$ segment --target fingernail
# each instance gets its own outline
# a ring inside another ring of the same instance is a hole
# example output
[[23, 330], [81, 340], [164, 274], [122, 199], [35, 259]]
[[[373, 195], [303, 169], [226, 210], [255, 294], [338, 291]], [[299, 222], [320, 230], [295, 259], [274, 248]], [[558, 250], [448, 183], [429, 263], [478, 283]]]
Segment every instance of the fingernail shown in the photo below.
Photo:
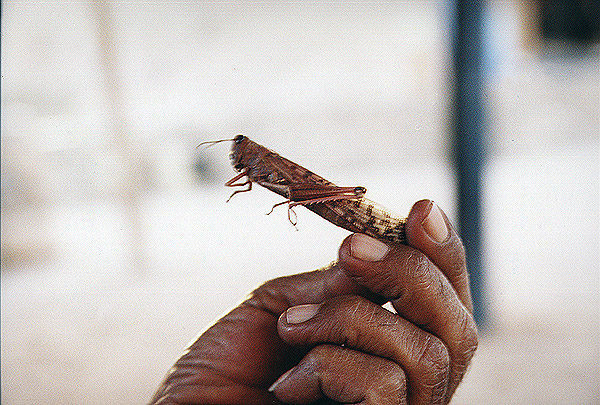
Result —
[[289, 308], [286, 312], [286, 322], [290, 324], [298, 324], [306, 321], [310, 319], [319, 311], [320, 304], [303, 304], [305, 305], [300, 305]]
[[438, 206], [432, 201], [430, 211], [426, 218], [423, 220], [422, 225], [423, 228], [430, 238], [439, 243], [440, 243], [446, 240], [449, 234], [449, 231], [445, 220]]
[[285, 380], [291, 373], [295, 368], [295, 367], [282, 374], [268, 389], [269, 392], [273, 392], [279, 384]]
[[389, 251], [389, 247], [384, 243], [364, 234], [354, 234], [351, 239], [350, 244], [350, 253], [355, 258], [366, 261], [379, 261], [383, 259]]

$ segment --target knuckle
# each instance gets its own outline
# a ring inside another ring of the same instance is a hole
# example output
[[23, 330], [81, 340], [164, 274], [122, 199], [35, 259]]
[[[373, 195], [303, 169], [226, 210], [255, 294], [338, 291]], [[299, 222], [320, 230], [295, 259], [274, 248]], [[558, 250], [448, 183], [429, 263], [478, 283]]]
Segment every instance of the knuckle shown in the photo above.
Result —
[[450, 358], [448, 350], [444, 343], [438, 339], [433, 337], [429, 339], [424, 355], [420, 358], [423, 364], [427, 365], [429, 370], [439, 371], [440, 374], [445, 376], [450, 367]]
[[387, 370], [385, 370], [385, 380], [382, 388], [384, 392], [388, 393], [390, 397], [397, 400], [401, 400], [405, 401], [407, 394], [407, 382], [405, 373], [402, 368], [398, 365], [390, 362], [388, 365]]
[[365, 397], [364, 404], [403, 404], [407, 402], [407, 383], [406, 376], [402, 368], [396, 363], [389, 361], [381, 364], [377, 374], [379, 378], [365, 393]]
[[450, 377], [451, 361], [448, 349], [442, 341], [433, 335], [429, 335], [425, 344], [422, 352], [417, 362], [417, 367], [419, 371], [419, 375], [426, 376], [422, 383], [433, 391], [432, 398], [433, 402], [437, 402], [437, 398], [443, 398]]
[[428, 273], [429, 264], [429, 259], [421, 252], [416, 250], [412, 250], [408, 255], [406, 262], [409, 268], [412, 268], [415, 275], [423, 274], [424, 273]]
[[462, 244], [458, 244], [460, 248], [458, 248], [449, 253], [450, 264], [446, 274], [451, 277], [457, 277], [461, 275], [466, 272], [466, 261], [464, 249], [462, 248]]
[[418, 251], [412, 251], [407, 259], [407, 267], [411, 273], [412, 279], [416, 286], [423, 290], [428, 290], [433, 286], [435, 279], [432, 275], [432, 269], [430, 260], [422, 253]]
[[357, 296], [349, 295], [342, 296], [335, 297], [325, 301], [322, 305], [323, 312], [326, 312], [332, 323], [338, 324], [342, 321], [346, 321], [352, 318], [348, 318], [356, 315], [359, 312], [362, 305]]
[[341, 338], [347, 343], [353, 345], [359, 343], [363, 334], [365, 326], [371, 324], [375, 316], [376, 311], [379, 307], [367, 301], [362, 297], [351, 295], [338, 297], [329, 301], [325, 304], [325, 309], [330, 316], [327, 318], [331, 324], [331, 332], [333, 335], [329, 337], [337, 342]]
[[333, 350], [333, 346], [326, 344], [321, 344], [323, 345], [318, 345], [311, 349], [303, 359], [303, 363], [306, 365], [310, 365], [311, 369], [317, 370], [321, 368], [326, 360], [332, 358], [334, 355]]
[[463, 318], [460, 324], [458, 346], [458, 352], [460, 357], [457, 360], [457, 367], [462, 371], [464, 371], [472, 358], [478, 346], [478, 335], [476, 323], [470, 313], [465, 310], [463, 313]]

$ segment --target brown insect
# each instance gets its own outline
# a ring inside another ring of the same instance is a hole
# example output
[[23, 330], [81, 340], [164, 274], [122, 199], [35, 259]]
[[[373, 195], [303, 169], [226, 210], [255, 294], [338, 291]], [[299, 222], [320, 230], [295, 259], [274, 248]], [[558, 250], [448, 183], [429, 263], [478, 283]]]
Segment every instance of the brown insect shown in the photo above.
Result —
[[[288, 203], [288, 218], [295, 227], [296, 217], [292, 207], [302, 205], [334, 224], [352, 232], [364, 233], [375, 238], [397, 243], [406, 243], [404, 228], [405, 220], [374, 202], [363, 197], [367, 190], [363, 187], [340, 187], [297, 164], [254, 142], [242, 135], [237, 135], [232, 139], [204, 142], [199, 145], [233, 141], [230, 156], [233, 167], [240, 173], [224, 184], [229, 187], [245, 187], [234, 191], [227, 201], [238, 193], [250, 191], [254, 182], [286, 198], [283, 202], [274, 205], [269, 214], [278, 206]], [[290, 213], [294, 213], [294, 219], [291, 218]]]

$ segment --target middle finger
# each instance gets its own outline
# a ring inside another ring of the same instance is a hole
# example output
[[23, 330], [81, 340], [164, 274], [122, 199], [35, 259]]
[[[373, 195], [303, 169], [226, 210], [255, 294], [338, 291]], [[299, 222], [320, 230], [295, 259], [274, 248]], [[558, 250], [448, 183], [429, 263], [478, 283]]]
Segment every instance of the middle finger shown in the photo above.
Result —
[[440, 403], [444, 400], [450, 374], [448, 350], [441, 340], [395, 314], [362, 297], [353, 295], [333, 298], [321, 304], [312, 304], [292, 307], [281, 316], [278, 325], [279, 334], [288, 344], [309, 347], [324, 343], [330, 343], [344, 345], [350, 348], [392, 360], [406, 372], [409, 390], [409, 403]]

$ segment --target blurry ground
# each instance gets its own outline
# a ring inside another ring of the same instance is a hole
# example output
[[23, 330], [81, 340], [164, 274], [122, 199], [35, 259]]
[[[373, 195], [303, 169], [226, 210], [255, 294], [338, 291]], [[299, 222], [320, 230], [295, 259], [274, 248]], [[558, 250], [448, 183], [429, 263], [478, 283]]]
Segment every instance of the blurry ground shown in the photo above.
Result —
[[[155, 4], [118, 3], [114, 11], [130, 138], [146, 169], [139, 210], [143, 266], [132, 266], [130, 215], [120, 196], [122, 160], [110, 140], [107, 110], [95, 50], [93, 9], [77, 3], [3, 3], [2, 162], [2, 404], [96, 404], [145, 402], [186, 343], [208, 323], [236, 304], [247, 291], [269, 278], [313, 269], [330, 262], [347, 233], [300, 208], [298, 232], [287, 222], [284, 209], [262, 216], [279, 198], [260, 188], [224, 204], [229, 192], [220, 185], [231, 176], [225, 143], [197, 153], [193, 147], [201, 140], [229, 137], [241, 132], [340, 184], [365, 185], [371, 198], [403, 214], [419, 198], [433, 198], [453, 217], [453, 177], [447, 161], [446, 118], [447, 110], [445, 8], [436, 3], [332, 3], [307, 9], [289, 4], [271, 9], [223, 2], [197, 9], [191, 3]], [[471, 368], [453, 403], [592, 404], [600, 402], [599, 239], [599, 48], [577, 58], [519, 51], [516, 9], [505, 2], [493, 6], [488, 17], [492, 40], [488, 51], [490, 156], [485, 184], [485, 251], [490, 320]], [[201, 183], [193, 181], [193, 164], [205, 174]], [[68, 24], [57, 24], [65, 13], [72, 17]]]

